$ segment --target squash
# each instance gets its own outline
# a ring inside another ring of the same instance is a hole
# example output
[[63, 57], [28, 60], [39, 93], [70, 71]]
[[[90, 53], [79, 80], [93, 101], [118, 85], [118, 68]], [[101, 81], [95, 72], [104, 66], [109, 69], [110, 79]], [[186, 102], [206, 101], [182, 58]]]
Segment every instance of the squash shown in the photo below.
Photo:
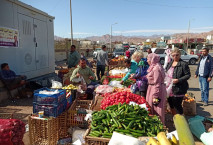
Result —
[[155, 138], [151, 137], [146, 145], [159, 145], [158, 142]]
[[157, 138], [158, 140], [160, 145], [172, 145], [167, 138], [165, 132], [160, 132], [157, 134]]
[[184, 116], [180, 115], [181, 114], [176, 114], [173, 118], [176, 130], [177, 130], [179, 141], [179, 145], [195, 145], [195, 143], [194, 139], [190, 130], [187, 122]]

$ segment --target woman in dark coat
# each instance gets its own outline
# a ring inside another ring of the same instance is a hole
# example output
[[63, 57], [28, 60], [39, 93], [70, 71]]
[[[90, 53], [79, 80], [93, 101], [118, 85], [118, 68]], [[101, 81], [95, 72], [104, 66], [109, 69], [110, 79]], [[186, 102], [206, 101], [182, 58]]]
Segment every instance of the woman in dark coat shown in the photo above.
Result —
[[166, 70], [168, 77], [171, 77], [173, 85], [172, 86], [172, 90], [169, 95], [168, 102], [170, 106], [171, 110], [171, 113], [174, 115], [178, 113], [179, 114], [183, 114], [182, 102], [185, 95], [186, 94], [189, 87], [187, 80], [191, 77], [190, 70], [187, 62], [184, 61], [180, 58], [181, 56], [180, 50], [178, 48], [174, 48], [174, 51], [173, 49], [171, 55], [173, 59], [168, 65], [167, 64]]

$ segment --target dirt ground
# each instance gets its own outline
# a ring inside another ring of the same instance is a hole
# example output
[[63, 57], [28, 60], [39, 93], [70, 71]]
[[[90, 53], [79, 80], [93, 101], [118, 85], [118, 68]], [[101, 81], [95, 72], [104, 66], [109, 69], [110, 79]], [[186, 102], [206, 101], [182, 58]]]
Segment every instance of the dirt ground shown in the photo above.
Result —
[[[12, 101], [6, 100], [0, 103], [0, 112], [3, 113], [13, 113], [13, 118], [17, 119], [21, 119], [23, 121], [27, 124], [27, 118], [32, 112], [33, 106], [33, 99], [31, 98], [25, 98], [21, 99], [17, 99], [15, 103], [10, 102]], [[209, 105], [204, 107], [202, 103], [198, 102], [197, 103], [197, 114], [205, 117], [212, 118], [213, 120], [213, 88], [213, 81], [211, 81], [210, 86], [210, 92], [209, 101]], [[200, 96], [199, 83], [198, 79], [194, 78], [195, 68], [196, 70], [197, 65], [190, 65], [190, 68], [192, 76], [191, 77], [189, 81], [189, 85], [190, 87], [188, 91], [194, 93], [196, 98], [196, 100], [200, 100]], [[175, 130], [173, 123], [170, 121], [166, 121], [166, 125], [169, 130], [169, 132]], [[172, 119], [172, 115], [170, 114], [166, 114], [166, 118], [167, 120], [171, 120]], [[193, 117], [191, 116], [185, 116], [188, 118]], [[29, 140], [27, 139], [25, 140], [27, 140], [26, 142]], [[28, 138], [27, 136], [24, 137]]]

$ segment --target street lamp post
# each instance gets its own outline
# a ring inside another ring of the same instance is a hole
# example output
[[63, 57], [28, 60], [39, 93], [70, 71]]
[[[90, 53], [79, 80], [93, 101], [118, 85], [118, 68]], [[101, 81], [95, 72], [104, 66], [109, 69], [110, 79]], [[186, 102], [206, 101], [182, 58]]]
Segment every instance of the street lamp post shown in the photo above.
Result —
[[110, 49], [112, 52], [112, 26], [117, 24], [119, 23], [113, 23], [115, 24], [111, 24], [111, 29], [110, 42]]

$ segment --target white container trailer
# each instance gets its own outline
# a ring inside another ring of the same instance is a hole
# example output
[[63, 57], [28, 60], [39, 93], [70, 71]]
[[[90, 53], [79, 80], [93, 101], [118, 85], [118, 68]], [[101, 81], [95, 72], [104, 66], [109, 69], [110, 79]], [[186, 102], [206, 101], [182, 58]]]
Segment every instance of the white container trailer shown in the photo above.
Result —
[[54, 43], [54, 39], [53, 22], [54, 18], [46, 13], [39, 10], [29, 5], [23, 3], [17, 0], [0, 0], [0, 63], [8, 63], [11, 69], [15, 71], [18, 74], [26, 75], [28, 79], [30, 79], [51, 74], [55, 72], [55, 60]]

